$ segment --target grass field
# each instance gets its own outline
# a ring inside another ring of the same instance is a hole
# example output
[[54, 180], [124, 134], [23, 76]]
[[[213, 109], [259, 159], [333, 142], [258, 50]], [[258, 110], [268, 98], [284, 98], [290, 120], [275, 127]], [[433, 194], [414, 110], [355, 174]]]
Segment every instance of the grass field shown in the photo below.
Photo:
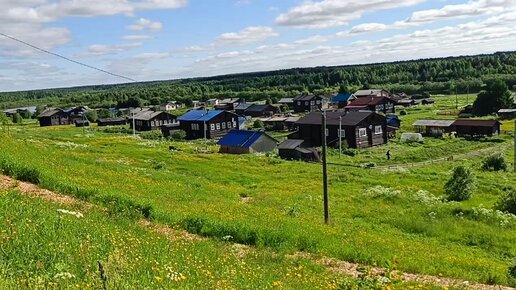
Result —
[[[2, 169], [34, 181], [47, 188], [110, 207], [115, 211], [131, 208], [156, 221], [220, 240], [224, 238], [239, 243], [251, 245], [281, 253], [304, 251], [353, 262], [397, 268], [404, 271], [445, 276], [490, 283], [515, 284], [508, 274], [508, 268], [516, 262], [516, 220], [514, 216], [496, 213], [492, 209], [507, 185], [516, 185], [516, 174], [507, 172], [486, 172], [481, 170], [481, 157], [409, 169], [385, 170], [330, 166], [330, 224], [324, 226], [322, 216], [321, 165], [282, 161], [274, 156], [205, 154], [196, 153], [196, 148], [206, 147], [200, 142], [177, 142], [136, 140], [128, 136], [81, 130], [72, 127], [44, 128], [29, 125], [11, 128], [11, 135], [3, 134], [0, 146], [0, 162]], [[426, 139], [424, 144], [415, 147], [395, 142], [382, 147], [360, 150], [356, 157], [346, 156], [346, 163], [360, 165], [366, 162], [385, 164], [385, 151], [390, 147], [397, 164], [474, 150], [508, 142], [509, 136], [485, 142], [472, 142], [459, 139], [449, 141]], [[451, 169], [459, 163], [471, 167], [476, 177], [477, 188], [471, 200], [464, 202], [442, 202], [443, 186], [449, 177]], [[427, 112], [409, 113], [403, 120], [406, 126], [415, 115], [424, 116]], [[449, 100], [438, 99], [437, 107], [447, 108]], [[513, 151], [505, 150], [505, 155], [512, 161]], [[169, 144], [178, 147], [180, 151], [168, 151]], [[217, 147], [207, 146], [215, 152]]]

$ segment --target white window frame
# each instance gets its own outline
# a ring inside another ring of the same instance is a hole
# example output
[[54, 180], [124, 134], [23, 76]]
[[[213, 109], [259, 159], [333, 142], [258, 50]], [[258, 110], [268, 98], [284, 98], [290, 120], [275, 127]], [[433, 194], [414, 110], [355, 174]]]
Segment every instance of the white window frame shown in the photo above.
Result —
[[226, 128], [226, 124], [227, 123], [223, 122], [221, 124], [222, 129], [225, 130]]
[[305, 101], [305, 105], [308, 106], [309, 105], [309, 101]]
[[228, 120], [227, 124], [227, 128], [232, 128], [232, 122], [229, 122]]
[[359, 128], [359, 137], [367, 137], [367, 128]]
[[317, 100], [316, 103], [318, 105], [322, 104], [321, 103], [321, 100]]
[[237, 128], [237, 123], [234, 119], [232, 123], [233, 123], [233, 127], [232, 125], [233, 128]]
[[313, 105], [311, 106], [315, 105], [315, 101], [310, 101], [310, 105]]
[[300, 107], [302, 103], [301, 101], [297, 101], [297, 103]]
[[216, 129], [219, 130], [221, 129], [220, 123], [216, 123]]
[[374, 127], [375, 129], [375, 133], [376, 135], [381, 134], [383, 134], [383, 127], [380, 125], [378, 125]]
[[213, 131], [215, 130], [215, 124], [210, 124], [210, 130]]
[[338, 137], [342, 138], [346, 138], [346, 133], [345, 129], [341, 129], [343, 130], [338, 130]]

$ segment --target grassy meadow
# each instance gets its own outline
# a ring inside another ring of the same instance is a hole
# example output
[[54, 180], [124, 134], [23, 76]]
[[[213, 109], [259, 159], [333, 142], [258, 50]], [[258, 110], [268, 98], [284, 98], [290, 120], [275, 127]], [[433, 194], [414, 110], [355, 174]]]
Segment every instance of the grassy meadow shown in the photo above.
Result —
[[[329, 166], [330, 225], [323, 225], [322, 209], [321, 165], [284, 161], [274, 156], [258, 155], [225, 155], [216, 153], [216, 146], [199, 142], [177, 142], [134, 139], [128, 135], [103, 133], [92, 128], [85, 131], [70, 126], [41, 128], [34, 125], [11, 127], [9, 135], [4, 131], [0, 145], [0, 166], [4, 173], [36, 183], [43, 187], [107, 207], [110, 212], [128, 212], [211, 238], [209, 243], [219, 243], [223, 240], [255, 246], [259, 249], [285, 254], [302, 251], [349, 261], [398, 269], [402, 271], [450, 277], [479, 282], [514, 285], [515, 281], [508, 274], [508, 268], [516, 262], [516, 218], [493, 210], [505, 187], [516, 184], [516, 174], [509, 172], [486, 172], [481, 170], [482, 158], [473, 158], [407, 169], [402, 167], [390, 170]], [[500, 137], [482, 142], [478, 141], [425, 139], [424, 144], [408, 145], [396, 141], [381, 147], [360, 150], [355, 157], [345, 156], [343, 163], [359, 165], [367, 162], [386, 165], [385, 152], [390, 147], [394, 164], [425, 160], [509, 143], [510, 137]], [[464, 202], [445, 202], [443, 188], [453, 167], [460, 164], [471, 167], [476, 177], [476, 189], [472, 198]], [[445, 97], [436, 97], [437, 105], [406, 109], [408, 114], [402, 117], [404, 130], [409, 132], [412, 119], [435, 116], [436, 112], [449, 108], [451, 101]], [[260, 286], [269, 285], [278, 277], [272, 267], [269, 275]], [[114, 228], [118, 227], [99, 217], [99, 224]], [[154, 273], [146, 273], [145, 283], [153, 283]], [[512, 161], [513, 154], [509, 147], [503, 153]], [[191, 275], [187, 264], [178, 271]], [[331, 278], [319, 275], [322, 285]], [[287, 262], [278, 261], [280, 268], [289, 266]], [[150, 256], [158, 246], [145, 252]], [[336, 153], [332, 152], [331, 159], [338, 161]], [[180, 150], [167, 150], [171, 144]], [[255, 261], [256, 265], [269, 258]], [[314, 274], [321, 270], [313, 267]], [[294, 288], [305, 286], [290, 284]], [[248, 279], [242, 274], [238, 279]]]

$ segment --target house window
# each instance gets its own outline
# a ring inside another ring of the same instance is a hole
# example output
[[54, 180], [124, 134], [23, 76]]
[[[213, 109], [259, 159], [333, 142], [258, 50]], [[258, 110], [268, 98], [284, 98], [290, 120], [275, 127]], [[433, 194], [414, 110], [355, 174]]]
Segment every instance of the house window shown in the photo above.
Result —
[[216, 123], [216, 129], [219, 130], [221, 129], [220, 124], [221, 123]]
[[380, 124], [379, 126], [375, 126], [375, 134], [382, 134], [383, 132], [382, 127]]
[[318, 105], [322, 104], [321, 103], [321, 100], [317, 100], [316, 103]]
[[338, 131], [339, 133], [339, 137], [344, 138], [346, 137], [346, 131], [344, 130], [340, 130]]
[[365, 128], [360, 128], [359, 131], [359, 137], [366, 137], [367, 135], [367, 129]]
[[300, 107], [302, 103], [301, 101], [297, 101], [297, 103]]
[[224, 122], [221, 123], [222, 129], [226, 129], [226, 123]]
[[198, 131], [199, 129], [199, 124], [194, 124], [196, 123], [192, 124], [191, 125], [192, 130]]
[[305, 101], [305, 105], [308, 106], [309, 105], [309, 101]]
[[227, 128], [232, 128], [232, 123], [231, 122], [227, 122]]
[[215, 130], [215, 124], [210, 124], [210, 130], [213, 130], [211, 131]]
[[325, 132], [325, 136], [329, 136], [329, 131], [326, 127]]
[[312, 101], [311, 100], [310, 105], [314, 106], [312, 105], [315, 105], [315, 103], [316, 102]]
[[237, 122], [234, 120], [233, 119], [232, 127], [235, 128], [237, 127]]

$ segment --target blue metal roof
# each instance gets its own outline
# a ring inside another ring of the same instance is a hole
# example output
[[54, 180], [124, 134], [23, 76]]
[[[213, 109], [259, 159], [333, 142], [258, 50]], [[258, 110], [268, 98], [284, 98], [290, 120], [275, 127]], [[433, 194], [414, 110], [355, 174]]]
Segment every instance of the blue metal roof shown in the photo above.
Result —
[[210, 111], [202, 110], [192, 110], [179, 117], [178, 120], [181, 121], [208, 121], [220, 114], [224, 112], [223, 110], [214, 110]]
[[351, 93], [339, 93], [339, 94], [332, 98], [331, 101], [332, 103], [343, 102], [347, 102], [349, 99], [353, 94]]
[[235, 130], [231, 130], [228, 134], [218, 141], [217, 145], [239, 147], [248, 148], [262, 136], [266, 133], [265, 132], [253, 131]]

